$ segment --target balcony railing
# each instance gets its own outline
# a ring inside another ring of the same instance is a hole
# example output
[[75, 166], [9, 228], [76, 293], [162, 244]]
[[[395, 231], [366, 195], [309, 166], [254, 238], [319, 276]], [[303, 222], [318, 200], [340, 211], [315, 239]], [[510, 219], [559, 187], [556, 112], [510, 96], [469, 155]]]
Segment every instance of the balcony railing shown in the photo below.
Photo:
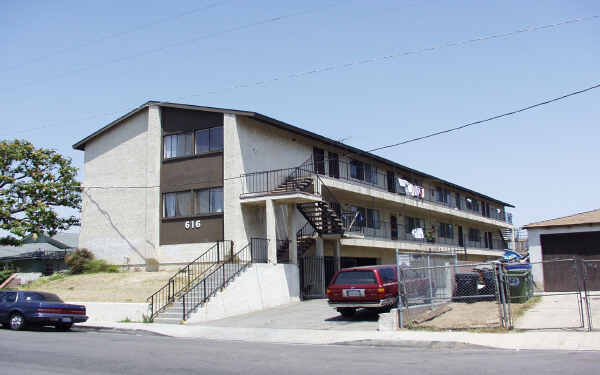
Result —
[[[448, 195], [443, 194], [437, 190], [417, 185], [412, 185], [418, 187], [411, 192], [397, 184], [397, 175], [389, 175], [373, 167], [366, 167], [366, 163], [360, 167], [352, 163], [345, 160], [331, 159], [326, 159], [321, 162], [310, 162], [303, 165], [304, 169], [332, 178], [349, 181], [358, 184], [367, 185], [372, 188], [405, 196], [416, 201], [425, 201], [434, 205], [457, 209], [462, 211], [479, 215], [493, 219], [511, 223], [513, 218], [510, 214], [505, 212], [504, 208], [490, 207], [489, 213], [484, 213], [483, 205], [481, 201], [473, 208], [473, 202], [468, 202], [469, 197], [460, 194], [457, 201], [457, 192], [452, 192]], [[422, 188], [423, 193], [419, 192]]]
[[[503, 240], [493, 237], [491, 247], [486, 247], [484, 241], [468, 241], [465, 237], [461, 244], [455, 232], [452, 238], [442, 237], [436, 233], [430, 237], [426, 235], [424, 230], [424, 238], [416, 238], [411, 231], [407, 231], [405, 226], [401, 224], [392, 226], [390, 222], [386, 222], [382, 221], [368, 225], [363, 222], [352, 221], [352, 215], [345, 214], [343, 222], [346, 224], [346, 233], [350, 235], [361, 235], [368, 238], [397, 241], [405, 241], [426, 244], [449, 246], [459, 248], [467, 247], [468, 248], [476, 248], [494, 250], [505, 250]], [[424, 226], [429, 227], [429, 225]]]

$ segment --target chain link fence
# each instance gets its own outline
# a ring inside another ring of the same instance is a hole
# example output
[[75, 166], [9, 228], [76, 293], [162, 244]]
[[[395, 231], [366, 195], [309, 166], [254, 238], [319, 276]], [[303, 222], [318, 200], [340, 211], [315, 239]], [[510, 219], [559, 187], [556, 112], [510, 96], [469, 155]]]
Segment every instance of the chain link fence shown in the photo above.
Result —
[[588, 328], [590, 331], [595, 330], [600, 330], [600, 260], [582, 260], [583, 281]]

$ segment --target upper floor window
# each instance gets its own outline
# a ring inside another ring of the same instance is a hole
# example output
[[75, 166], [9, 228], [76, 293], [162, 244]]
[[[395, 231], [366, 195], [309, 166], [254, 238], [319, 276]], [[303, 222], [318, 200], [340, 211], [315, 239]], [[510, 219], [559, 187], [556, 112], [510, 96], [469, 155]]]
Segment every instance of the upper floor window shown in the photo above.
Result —
[[468, 240], [474, 242], [481, 242], [481, 234], [479, 229], [469, 228], [468, 235]]
[[365, 164], [364, 167], [365, 181], [376, 185], [377, 183], [377, 168], [368, 164]]
[[186, 132], [181, 134], [169, 135], [164, 137], [164, 159], [187, 156], [193, 155], [194, 151], [193, 142], [193, 132]]
[[436, 198], [438, 202], [449, 204], [450, 198], [450, 192], [446, 189], [440, 188], [442, 187], [437, 187], [436, 190]]
[[364, 165], [362, 162], [355, 160], [351, 160], [350, 163], [350, 177], [356, 179], [360, 180], [364, 180]]
[[421, 228], [425, 228], [424, 221], [425, 220], [421, 219], [407, 216], [405, 218], [405, 231], [406, 233], [410, 233], [415, 229]]
[[453, 239], [454, 238], [454, 234], [453, 225], [451, 224], [443, 223], [439, 223], [439, 236], [443, 238]]
[[223, 126], [206, 129], [198, 130], [195, 133], [196, 138], [195, 143], [196, 144], [195, 153], [198, 154], [210, 152], [223, 150]]
[[211, 128], [171, 135], [164, 136], [164, 150], [163, 154], [165, 159], [189, 156], [210, 152], [219, 151], [223, 150], [223, 126]]
[[466, 208], [471, 210], [479, 212], [479, 203], [476, 199], [470, 198], [466, 198]]
[[370, 228], [376, 229], [380, 229], [381, 224], [380, 223], [380, 218], [379, 211], [376, 209], [367, 209], [367, 227]]

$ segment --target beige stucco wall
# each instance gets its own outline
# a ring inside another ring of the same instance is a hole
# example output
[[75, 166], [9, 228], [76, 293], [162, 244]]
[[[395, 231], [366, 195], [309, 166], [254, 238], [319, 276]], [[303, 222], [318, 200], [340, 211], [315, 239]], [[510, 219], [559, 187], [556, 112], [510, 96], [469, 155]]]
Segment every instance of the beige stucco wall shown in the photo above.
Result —
[[153, 107], [147, 111], [143, 111], [126, 120], [119, 126], [115, 127], [102, 136], [96, 138], [87, 143], [85, 149], [82, 206], [82, 223], [79, 242], [80, 247], [87, 248], [103, 259], [115, 264], [134, 263], [144, 263], [144, 258], [160, 256], [157, 249], [158, 239], [158, 198], [160, 147], [160, 131], [159, 108]]

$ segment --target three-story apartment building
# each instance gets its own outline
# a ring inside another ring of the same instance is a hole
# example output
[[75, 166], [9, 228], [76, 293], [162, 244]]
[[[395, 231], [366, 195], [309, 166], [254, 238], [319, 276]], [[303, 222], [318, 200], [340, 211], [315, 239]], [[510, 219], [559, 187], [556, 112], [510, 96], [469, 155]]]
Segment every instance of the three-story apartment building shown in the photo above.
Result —
[[266, 239], [265, 260], [270, 263], [294, 263], [306, 256], [331, 257], [338, 266], [394, 262], [394, 249], [410, 252], [455, 252], [464, 259], [483, 260], [500, 256], [507, 246], [502, 232], [512, 227], [507, 209], [510, 204], [336, 141], [254, 112], [176, 104], [150, 101], [144, 104], [75, 144], [74, 148], [85, 152], [83, 201], [80, 246], [115, 264], [142, 264], [152, 257], [164, 265], [187, 263], [216, 241], [231, 240], [235, 248], [240, 248], [255, 238]]

